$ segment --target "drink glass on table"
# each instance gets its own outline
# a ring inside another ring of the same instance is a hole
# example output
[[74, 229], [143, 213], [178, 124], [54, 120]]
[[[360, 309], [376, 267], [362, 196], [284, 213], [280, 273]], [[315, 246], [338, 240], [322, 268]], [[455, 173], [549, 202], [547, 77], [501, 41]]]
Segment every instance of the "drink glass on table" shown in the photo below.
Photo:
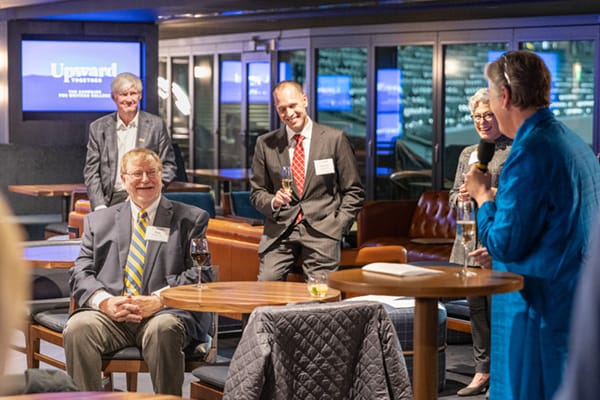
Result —
[[[293, 176], [292, 171], [290, 166], [283, 166], [281, 170], [281, 181], [282, 187], [287, 193], [291, 195], [292, 190]], [[289, 206], [290, 205], [285, 205], [281, 207], [284, 208], [288, 208]]]
[[311, 296], [316, 297], [324, 297], [328, 291], [327, 278], [327, 272], [323, 271], [317, 271], [315, 272], [309, 273], [307, 281], [307, 289]]
[[476, 234], [475, 211], [475, 203], [471, 200], [459, 200], [457, 203], [457, 233], [459, 236], [464, 249], [464, 264], [460, 272], [456, 274], [462, 277], [471, 277], [476, 275], [475, 272], [468, 270], [468, 253], [474, 250], [476, 245]]
[[197, 269], [198, 273], [198, 281], [196, 287], [200, 289], [205, 289], [207, 285], [202, 285], [202, 272], [210, 270], [210, 266], [204, 264], [210, 259], [210, 254], [207, 239], [204, 237], [200, 237], [196, 238], [192, 238], [190, 242], [190, 255]]

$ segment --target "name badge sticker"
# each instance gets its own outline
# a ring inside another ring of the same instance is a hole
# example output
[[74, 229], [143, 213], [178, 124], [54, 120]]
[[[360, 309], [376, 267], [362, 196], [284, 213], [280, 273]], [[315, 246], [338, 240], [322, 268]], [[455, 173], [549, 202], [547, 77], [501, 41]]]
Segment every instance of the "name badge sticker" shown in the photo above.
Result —
[[335, 173], [334, 163], [332, 158], [327, 158], [329, 159], [315, 160], [314, 163], [316, 175], [324, 175], [331, 174]]
[[170, 233], [170, 229], [166, 227], [147, 226], [146, 231], [146, 240], [150, 241], [167, 242]]

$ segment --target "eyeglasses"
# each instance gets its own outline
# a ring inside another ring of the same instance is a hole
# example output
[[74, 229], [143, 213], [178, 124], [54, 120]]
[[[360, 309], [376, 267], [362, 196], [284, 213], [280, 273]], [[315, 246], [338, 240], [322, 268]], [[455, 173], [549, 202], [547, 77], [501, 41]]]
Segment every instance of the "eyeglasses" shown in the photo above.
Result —
[[503, 63], [503, 74], [506, 81], [509, 89], [511, 88], [511, 82], [508, 73], [507, 74], [508, 68], [508, 60], [506, 56], [504, 55], [502, 55]]
[[472, 120], [478, 123], [482, 122], [482, 120], [484, 120], [490, 122], [495, 118], [495, 115], [491, 112], [485, 112], [487, 113], [479, 114], [475, 114], [471, 115]]
[[161, 171], [160, 169], [151, 169], [147, 171], [136, 171], [131, 173], [127, 173], [124, 175], [128, 175], [131, 176], [136, 179], [141, 179], [145, 173], [149, 179], [152, 179], [156, 177]]

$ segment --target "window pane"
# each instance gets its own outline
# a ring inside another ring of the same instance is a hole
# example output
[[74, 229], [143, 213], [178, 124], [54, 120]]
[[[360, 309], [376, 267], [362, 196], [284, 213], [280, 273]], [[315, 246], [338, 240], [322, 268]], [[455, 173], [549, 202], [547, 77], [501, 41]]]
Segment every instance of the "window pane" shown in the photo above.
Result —
[[417, 198], [425, 190], [431, 187], [432, 133], [432, 46], [400, 46], [376, 48], [376, 164], [375, 199]]
[[251, 166], [254, 150], [258, 136], [270, 131], [270, 99], [271, 97], [270, 62], [252, 62], [247, 64], [248, 87], [247, 100], [248, 108], [247, 112], [248, 124], [248, 137], [246, 149], [246, 167], [250, 168]]
[[319, 50], [317, 56], [317, 80], [316, 84], [317, 92], [316, 104], [317, 114], [315, 118], [318, 122], [344, 130], [348, 135], [354, 146], [363, 183], [366, 182], [365, 176], [366, 168], [366, 104], [367, 48], [336, 48]]
[[239, 54], [232, 55], [222, 55], [220, 61], [220, 117], [219, 121], [220, 143], [220, 168], [242, 168], [242, 156], [241, 126], [240, 122], [242, 94], [241, 85], [242, 80], [241, 58]]
[[194, 59], [194, 146], [195, 168], [216, 168], [217, 164], [216, 155], [216, 144], [214, 140], [213, 129], [214, 120], [213, 61], [213, 55], [195, 56]]
[[189, 61], [188, 57], [175, 57], [171, 59], [172, 65], [171, 101], [172, 119], [172, 129], [171, 133], [173, 143], [179, 144], [184, 160], [189, 159], [189, 119], [191, 111], [191, 105], [189, 97]]
[[594, 80], [594, 41], [580, 40], [582, 41], [554, 41], [526, 42], [521, 44], [521, 48], [534, 51], [543, 58], [552, 75], [551, 108], [556, 117], [581, 136], [588, 144], [592, 145], [593, 137]]
[[444, 167], [444, 187], [448, 189], [452, 187], [460, 153], [464, 147], [478, 142], [479, 138], [471, 119], [468, 104], [469, 98], [479, 89], [488, 85], [484, 75], [484, 68], [487, 63], [496, 59], [500, 54], [508, 49], [508, 45], [504, 43], [479, 43], [477, 44], [468, 44], [448, 45], [444, 47], [445, 56], [444, 65], [445, 86], [444, 90], [445, 102], [445, 151], [443, 159]]
[[169, 88], [169, 83], [167, 79], [167, 59], [159, 59], [158, 78], [158, 105], [159, 115], [167, 124], [167, 108], [170, 91]]
[[278, 54], [279, 60], [278, 81], [288, 80], [292, 80], [297, 82], [304, 87], [306, 76], [306, 50], [293, 50], [291, 51], [280, 51]]

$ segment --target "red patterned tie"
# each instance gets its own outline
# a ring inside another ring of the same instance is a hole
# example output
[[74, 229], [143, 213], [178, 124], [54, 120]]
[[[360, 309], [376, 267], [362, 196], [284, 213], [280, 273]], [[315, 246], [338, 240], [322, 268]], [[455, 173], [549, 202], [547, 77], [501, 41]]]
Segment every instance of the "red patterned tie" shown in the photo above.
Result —
[[293, 137], [296, 141], [296, 145], [294, 151], [292, 165], [293, 178], [297, 188], [300, 196], [302, 196], [304, 184], [304, 169], [305, 161], [304, 148], [302, 144], [304, 138], [301, 134], [297, 134]]
[[[304, 183], [304, 173], [305, 157], [304, 148], [302, 142], [304, 138], [301, 134], [297, 134], [293, 137], [296, 141], [296, 145], [294, 151], [292, 163], [292, 168], [293, 178], [300, 197], [301, 197], [303, 193]], [[301, 210], [296, 219], [295, 224], [297, 224], [301, 221], [303, 212]]]

